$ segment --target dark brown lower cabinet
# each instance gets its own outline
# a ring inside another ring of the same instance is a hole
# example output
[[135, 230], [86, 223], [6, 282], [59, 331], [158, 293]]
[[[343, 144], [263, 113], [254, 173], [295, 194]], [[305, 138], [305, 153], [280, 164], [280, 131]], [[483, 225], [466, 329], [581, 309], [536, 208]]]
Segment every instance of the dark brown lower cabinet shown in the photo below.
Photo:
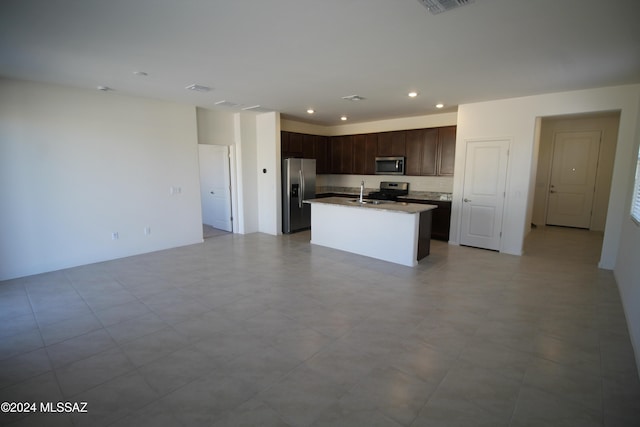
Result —
[[434, 210], [420, 212], [419, 223], [418, 245], [417, 252], [417, 259], [418, 261], [429, 255], [430, 251], [430, 240], [432, 237], [432, 216]]
[[451, 202], [447, 201], [433, 200], [404, 199], [402, 200], [410, 203], [429, 204], [438, 206], [438, 208], [429, 212], [432, 212], [431, 231], [431, 238], [436, 240], [449, 241], [451, 212]]

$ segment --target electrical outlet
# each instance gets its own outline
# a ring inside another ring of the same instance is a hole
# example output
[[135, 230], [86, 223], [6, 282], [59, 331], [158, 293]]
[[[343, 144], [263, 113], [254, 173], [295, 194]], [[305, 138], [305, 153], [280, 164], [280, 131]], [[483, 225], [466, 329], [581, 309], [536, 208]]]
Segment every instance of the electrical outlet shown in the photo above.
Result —
[[149, 235], [151, 234], [151, 230], [150, 226], [146, 226], [144, 229], [144, 235], [148, 236]]
[[113, 232], [112, 235], [112, 240], [118, 240], [119, 238], [119, 233], [117, 232]]

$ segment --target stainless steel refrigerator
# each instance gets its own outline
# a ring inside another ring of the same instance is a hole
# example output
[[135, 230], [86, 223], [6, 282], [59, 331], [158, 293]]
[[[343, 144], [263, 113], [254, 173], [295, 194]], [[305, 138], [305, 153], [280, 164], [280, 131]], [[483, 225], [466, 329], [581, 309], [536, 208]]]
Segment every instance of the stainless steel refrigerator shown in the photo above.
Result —
[[282, 160], [282, 176], [283, 228], [283, 233], [289, 233], [310, 228], [311, 224], [311, 206], [302, 202], [305, 200], [315, 198], [316, 172], [316, 159], [287, 158]]

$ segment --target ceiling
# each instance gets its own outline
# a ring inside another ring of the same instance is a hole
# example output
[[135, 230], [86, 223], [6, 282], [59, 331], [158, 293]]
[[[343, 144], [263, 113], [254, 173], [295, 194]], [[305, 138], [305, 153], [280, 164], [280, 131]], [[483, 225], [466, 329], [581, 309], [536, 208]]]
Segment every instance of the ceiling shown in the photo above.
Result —
[[[636, 0], [480, 0], [434, 16], [416, 0], [5, 0], [0, 7], [0, 76], [90, 88], [106, 86], [119, 93], [167, 100], [209, 108], [225, 108], [233, 112], [259, 104], [264, 109], [279, 111], [284, 118], [325, 125], [341, 124], [340, 115], [346, 115], [350, 123], [455, 111], [459, 104], [536, 94], [640, 82], [640, 2]], [[208, 93], [189, 91], [184, 88], [194, 83], [214, 88]], [[366, 98], [361, 101], [348, 101], [341, 98], [356, 94]], [[235, 102], [235, 107], [217, 107], [219, 101]], [[418, 91], [418, 97], [408, 98], [408, 91]], [[434, 107], [437, 102], [446, 105], [441, 111]], [[308, 107], [317, 111], [312, 116], [306, 113]], [[134, 71], [144, 71], [147, 76], [134, 75]]]

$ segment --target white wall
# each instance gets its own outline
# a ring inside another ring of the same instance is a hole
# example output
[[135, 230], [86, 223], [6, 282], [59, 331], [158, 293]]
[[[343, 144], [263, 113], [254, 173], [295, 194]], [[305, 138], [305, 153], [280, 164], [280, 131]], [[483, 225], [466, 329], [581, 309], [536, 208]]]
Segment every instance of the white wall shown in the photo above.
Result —
[[[100, 92], [4, 79], [0, 79], [0, 178], [3, 186], [0, 196], [0, 280], [200, 242], [202, 238], [195, 107], [123, 96], [115, 92]], [[179, 193], [170, 196], [171, 187], [182, 189]], [[151, 227], [151, 235], [144, 235], [144, 227]], [[119, 234], [119, 240], [112, 240], [113, 231]]]
[[258, 195], [259, 217], [259, 231], [273, 235], [282, 234], [281, 172], [280, 139], [280, 126], [279, 113], [265, 113], [256, 115], [258, 168]]
[[456, 173], [454, 177], [454, 193], [452, 213], [451, 243], [459, 242], [461, 202], [463, 187], [463, 173], [465, 161], [465, 141], [482, 138], [506, 138], [512, 140], [510, 156], [501, 251], [512, 254], [521, 254], [524, 237], [528, 228], [527, 220], [530, 200], [532, 168], [536, 168], [534, 152], [536, 148], [535, 139], [536, 122], [538, 117], [604, 111], [621, 110], [620, 124], [605, 231], [600, 267], [612, 270], [617, 255], [625, 203], [628, 177], [631, 172], [629, 158], [633, 155], [632, 148], [637, 116], [640, 85], [624, 86], [558, 93], [462, 105], [459, 107], [456, 150]]
[[328, 136], [332, 135], [330, 126], [325, 126], [312, 124], [286, 119], [280, 119], [280, 126], [282, 131], [286, 131], [316, 135]]
[[197, 108], [197, 122], [198, 144], [225, 145], [234, 145], [236, 136], [235, 132], [234, 117], [236, 113], [231, 111], [206, 109], [202, 108]]
[[[614, 273], [622, 299], [630, 335], [636, 358], [636, 365], [640, 375], [640, 264], [639, 260], [640, 248], [640, 226], [632, 221], [629, 214], [631, 205], [633, 189], [633, 174], [628, 174], [626, 182], [626, 201], [624, 205], [624, 213], [618, 255], [615, 266]], [[640, 103], [636, 123], [635, 136], [630, 140], [633, 156], [625, 161], [631, 169], [635, 170], [635, 164], [640, 143]]]
[[239, 214], [241, 218], [239, 232], [243, 234], [253, 233], [259, 231], [258, 198], [258, 191], [257, 186], [258, 182], [257, 167], [258, 162], [257, 155], [257, 140], [255, 116], [252, 114], [247, 114], [237, 113], [234, 119], [235, 123], [237, 155]]

